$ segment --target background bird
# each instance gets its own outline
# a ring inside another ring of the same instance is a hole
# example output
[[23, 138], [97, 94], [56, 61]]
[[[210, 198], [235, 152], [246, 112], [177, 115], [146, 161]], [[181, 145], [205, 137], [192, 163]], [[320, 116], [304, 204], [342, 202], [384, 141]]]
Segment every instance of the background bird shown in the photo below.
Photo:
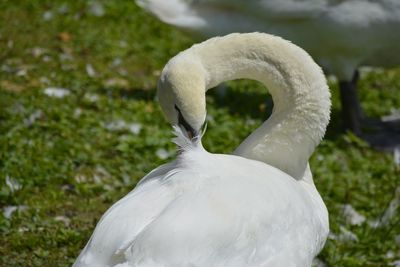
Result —
[[[175, 26], [198, 37], [203, 38], [235, 32], [257, 31], [270, 33], [284, 37], [305, 49], [327, 72], [335, 75], [339, 81], [342, 109], [342, 117], [345, 128], [360, 136], [364, 137], [373, 144], [380, 146], [391, 146], [398, 141], [400, 144], [400, 133], [386, 132], [383, 139], [376, 135], [365, 135], [362, 131], [362, 124], [364, 117], [357, 95], [358, 68], [365, 65], [377, 67], [391, 67], [400, 64], [400, 34], [396, 34], [400, 26], [400, 1], [392, 0], [379, 0], [375, 1], [353, 0], [344, 1], [338, 0], [263, 0], [241, 1], [211, 0], [195, 1], [173, 0], [137, 0], [138, 5], [152, 13], [164, 22]], [[383, 127], [383, 122], [377, 124]], [[389, 140], [387, 133], [391, 136]]]

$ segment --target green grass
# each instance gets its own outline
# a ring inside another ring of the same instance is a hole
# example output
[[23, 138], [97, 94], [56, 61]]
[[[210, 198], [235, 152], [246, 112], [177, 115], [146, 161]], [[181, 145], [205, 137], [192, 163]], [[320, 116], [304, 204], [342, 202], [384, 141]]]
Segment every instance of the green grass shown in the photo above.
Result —
[[[192, 40], [178, 31], [159, 22], [138, 8], [133, 1], [101, 1], [105, 15], [97, 16], [91, 13], [94, 1], [22, 1], [2, 0], [0, 4], [0, 20], [4, 23], [0, 31], [0, 204], [3, 209], [8, 206], [24, 206], [9, 218], [0, 215], [0, 266], [70, 266], [86, 243], [98, 220], [110, 205], [130, 191], [141, 177], [154, 168], [174, 157], [175, 147], [170, 141], [172, 136], [170, 127], [163, 118], [154, 94], [158, 75], [169, 58], [192, 44]], [[343, 227], [356, 235], [358, 241], [347, 241], [340, 238], [330, 238], [319, 258], [329, 266], [388, 266], [392, 262], [400, 259], [400, 244], [395, 242], [400, 233], [400, 221], [399, 208], [387, 224], [379, 228], [372, 227], [366, 222], [358, 226], [347, 223], [340, 205], [349, 203], [369, 221], [382, 217], [400, 184], [400, 167], [395, 165], [392, 155], [375, 151], [351, 134], [343, 134], [340, 129], [337, 84], [332, 83], [333, 103], [332, 123], [325, 139], [310, 160], [317, 186], [329, 210], [332, 234], [338, 236]], [[259, 84], [246, 80], [227, 83], [228, 91], [223, 97], [213, 91], [207, 98], [208, 112], [211, 117], [203, 144], [212, 152], [229, 153], [267, 117], [265, 102], [267, 95]], [[360, 83], [363, 106], [370, 116], [380, 116], [400, 106], [400, 69], [364, 74]], [[126, 129], [108, 129], [111, 122], [118, 120], [139, 124], [143, 127], [137, 135]], [[43, 93], [46, 87], [62, 87], [70, 90], [70, 95], [60, 99], [50, 97]], [[159, 148], [167, 151], [168, 159], [162, 159], [156, 155]], [[11, 189], [6, 180], [17, 182], [20, 188]], [[86, 69], [88, 64], [94, 68], [95, 75], [88, 75]]]

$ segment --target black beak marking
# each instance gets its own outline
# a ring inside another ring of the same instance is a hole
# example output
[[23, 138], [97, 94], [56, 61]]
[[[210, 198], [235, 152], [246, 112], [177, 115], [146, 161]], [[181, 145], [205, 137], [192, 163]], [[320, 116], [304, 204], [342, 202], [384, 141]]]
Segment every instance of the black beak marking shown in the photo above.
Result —
[[191, 139], [197, 135], [196, 131], [192, 128], [190, 124], [185, 120], [179, 108], [175, 104], [175, 109], [177, 110], [178, 114], [178, 123], [184, 127], [187, 132], [190, 139]]

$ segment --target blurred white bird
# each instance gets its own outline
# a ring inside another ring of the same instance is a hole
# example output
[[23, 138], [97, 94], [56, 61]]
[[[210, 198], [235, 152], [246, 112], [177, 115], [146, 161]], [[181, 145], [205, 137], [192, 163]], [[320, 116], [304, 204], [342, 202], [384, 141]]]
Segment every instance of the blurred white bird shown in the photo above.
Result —
[[[330, 96], [324, 75], [308, 54], [298, 47], [280, 38], [260, 33], [234, 34], [211, 39], [182, 52], [168, 62], [161, 75], [158, 86], [160, 104], [168, 120], [175, 126], [176, 142], [181, 151], [176, 160], [154, 170], [143, 179], [134, 190], [111, 207], [100, 220], [90, 240], [75, 263], [74, 267], [93, 266], [143, 267], [158, 266], [191, 266], [270, 267], [283, 266], [310, 267], [313, 259], [323, 247], [329, 231], [327, 210], [314, 184], [307, 161], [324, 135], [329, 120], [330, 108]], [[257, 79], [268, 87], [275, 103], [273, 114], [237, 148], [233, 155], [211, 154], [204, 150], [201, 143], [201, 130], [205, 121], [206, 111], [205, 95], [207, 90], [222, 82], [239, 78]]]
[[137, 4], [152, 13], [162, 21], [180, 28], [201, 38], [222, 35], [233, 32], [247, 32], [258, 31], [278, 35], [302, 47], [327, 71], [337, 76], [340, 85], [343, 119], [345, 127], [361, 136], [361, 123], [363, 116], [357, 95], [356, 87], [358, 77], [357, 68], [363, 65], [382, 67], [390, 67], [400, 64], [400, 0], [394, 0], [296, 0], [174, 0], [136, 0]]

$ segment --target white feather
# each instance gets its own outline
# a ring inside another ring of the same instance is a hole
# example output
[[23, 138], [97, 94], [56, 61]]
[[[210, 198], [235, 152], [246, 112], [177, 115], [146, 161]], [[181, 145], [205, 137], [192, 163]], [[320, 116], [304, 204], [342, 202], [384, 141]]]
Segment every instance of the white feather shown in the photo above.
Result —
[[112, 266], [123, 263], [135, 266], [310, 266], [313, 256], [321, 249], [328, 231], [326, 227], [327, 213], [317, 192], [306, 183], [299, 184], [295, 179], [275, 168], [260, 162], [234, 156], [211, 154], [202, 149], [184, 151], [169, 171], [153, 179], [141, 184], [130, 194], [112, 206], [100, 221], [88, 245], [82, 253], [75, 266]]
[[388, 67], [400, 64], [400, 34], [396, 34], [400, 28], [400, 0], [376, 0], [372, 1], [360, 0], [250, 0], [201, 0], [197, 1], [179, 0], [135, 0], [139, 5], [156, 16], [162, 21], [183, 29], [195, 35], [203, 37], [211, 37], [236, 32], [249, 32], [258, 31], [278, 35], [292, 41], [306, 50], [319, 64], [342, 80], [350, 81], [356, 68], [361, 65]]

